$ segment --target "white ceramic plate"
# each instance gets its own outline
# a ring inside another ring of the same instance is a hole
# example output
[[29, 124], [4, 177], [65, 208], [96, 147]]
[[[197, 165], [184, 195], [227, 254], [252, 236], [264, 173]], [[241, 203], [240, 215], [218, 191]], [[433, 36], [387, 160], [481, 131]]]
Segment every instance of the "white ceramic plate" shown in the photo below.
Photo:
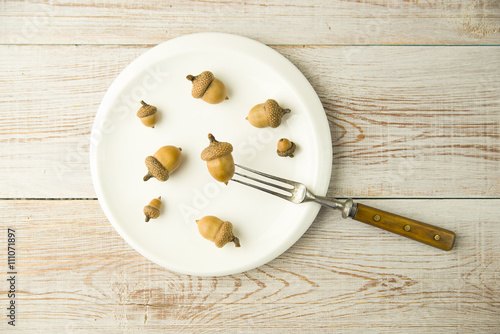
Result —
[[[96, 192], [104, 212], [117, 231], [130, 245], [147, 258], [168, 269], [179, 273], [202, 276], [216, 276], [240, 273], [260, 266], [280, 255], [296, 242], [313, 222], [319, 210], [319, 205], [311, 203], [297, 205], [230, 181], [227, 186], [212, 179], [199, 153], [209, 144], [207, 136], [210, 132], [220, 141], [231, 142], [234, 147], [233, 155], [236, 163], [303, 182], [318, 195], [326, 194], [331, 174], [332, 154], [329, 126], [321, 103], [312, 87], [296, 67], [274, 50], [256, 41], [235, 35], [216, 33], [199, 33], [173, 39], [156, 46], [133, 61], [115, 80], [105, 95], [96, 116], [91, 136], [91, 171]], [[153, 179], [145, 182], [141, 179], [147, 172], [143, 159], [165, 145], [174, 145], [182, 148], [183, 160], [180, 166], [165, 183]], [[191, 97], [191, 82], [184, 77], [189, 74], [195, 75], [207, 69], [226, 84], [229, 99], [216, 106]], [[220, 249], [199, 234], [195, 220], [207, 215], [213, 215], [233, 223], [235, 235], [240, 239], [241, 247], [237, 248], [231, 243]], [[277, 129], [259, 129], [251, 126], [245, 118], [252, 106], [271, 98], [277, 100], [281, 106], [292, 109]], [[144, 127], [136, 116], [141, 100], [158, 107], [161, 119], [154, 129]], [[164, 201], [159, 219], [144, 223], [143, 207], [152, 199], [160, 195]], [[285, 136], [298, 145], [294, 158], [281, 158], [276, 153], [277, 140]]]

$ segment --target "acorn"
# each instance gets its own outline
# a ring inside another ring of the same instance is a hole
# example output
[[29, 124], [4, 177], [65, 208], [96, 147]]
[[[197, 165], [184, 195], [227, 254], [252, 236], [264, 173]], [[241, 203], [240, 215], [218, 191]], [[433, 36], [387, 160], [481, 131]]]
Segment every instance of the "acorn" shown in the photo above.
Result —
[[231, 153], [234, 149], [230, 143], [217, 141], [213, 135], [209, 132], [208, 137], [210, 141], [209, 146], [204, 149], [201, 154], [201, 159], [207, 162], [208, 169], [213, 178], [220, 182], [224, 182], [227, 186], [229, 180], [233, 177], [235, 170], [235, 166], [233, 157]]
[[205, 71], [196, 76], [191, 75], [187, 75], [186, 78], [192, 82], [192, 96], [198, 99], [200, 98], [205, 101], [211, 104], [216, 104], [220, 103], [228, 98], [226, 94], [226, 89], [224, 84], [218, 79], [214, 76], [212, 72], [208, 71]]
[[268, 127], [274, 128], [278, 127], [281, 123], [281, 118], [286, 114], [290, 112], [290, 109], [285, 109], [281, 108], [277, 102], [272, 99], [268, 99], [265, 103], [257, 104], [250, 110], [248, 115], [246, 119], [254, 126], [259, 128], [263, 128]]
[[295, 143], [285, 138], [281, 138], [278, 142], [277, 147], [277, 154], [281, 157], [291, 157], [295, 156], [293, 154], [296, 148], [296, 147]]
[[177, 169], [181, 162], [182, 158], [181, 149], [174, 146], [164, 146], [155, 152], [153, 156], [149, 156], [145, 159], [145, 163], [148, 169], [148, 173], [144, 176], [143, 180], [146, 181], [153, 177], [154, 177], [160, 181], [163, 182], [167, 180], [172, 172]]
[[225, 222], [218, 218], [214, 216], [206, 216], [196, 221], [200, 234], [206, 239], [214, 242], [217, 247], [221, 248], [229, 242], [234, 242], [236, 247], [240, 247], [240, 243], [238, 238], [234, 236], [232, 231], [233, 227], [232, 223], [227, 221]]
[[151, 219], [155, 219], [159, 217], [160, 216], [161, 200], [161, 196], [159, 197], [154, 199], [150, 201], [150, 203], [144, 207], [143, 212], [145, 216], [145, 221], [147, 222]]
[[149, 127], [154, 128], [156, 124], [158, 121], [158, 115], [157, 108], [154, 106], [150, 105], [145, 102], [141, 100], [140, 102], [142, 105], [137, 112], [137, 117], [139, 117], [141, 121], [145, 126]]

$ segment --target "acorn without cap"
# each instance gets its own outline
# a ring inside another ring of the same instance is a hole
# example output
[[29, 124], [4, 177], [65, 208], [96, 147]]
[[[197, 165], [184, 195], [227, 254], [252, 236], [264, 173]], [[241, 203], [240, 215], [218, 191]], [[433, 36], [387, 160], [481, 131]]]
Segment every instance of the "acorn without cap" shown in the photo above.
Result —
[[145, 126], [149, 127], [154, 128], [154, 127], [158, 121], [158, 115], [157, 108], [154, 106], [150, 105], [145, 102], [141, 100], [140, 102], [142, 105], [137, 112], [137, 117], [139, 117], [141, 121]]
[[246, 119], [254, 126], [259, 128], [263, 128], [268, 127], [274, 128], [278, 127], [281, 123], [281, 118], [286, 114], [290, 112], [290, 109], [284, 109], [280, 107], [277, 101], [272, 99], [269, 99], [263, 103], [257, 104], [250, 110], [248, 115]]
[[155, 152], [153, 156], [149, 156], [145, 159], [145, 163], [148, 169], [148, 173], [144, 176], [143, 180], [146, 181], [153, 177], [163, 182], [168, 180], [170, 174], [179, 167], [182, 159], [182, 155], [181, 153], [182, 149], [174, 146], [164, 146]]
[[200, 234], [205, 238], [215, 243], [218, 248], [221, 248], [229, 242], [234, 242], [236, 247], [240, 247], [240, 243], [238, 238], [234, 236], [232, 231], [233, 229], [233, 224], [227, 221], [225, 222], [218, 218], [214, 216], [206, 216], [198, 220], [196, 220]]
[[143, 212], [145, 216], [145, 221], [147, 222], [151, 219], [155, 219], [159, 217], [160, 213], [161, 203], [161, 196], [159, 197], [154, 199], [150, 201], [150, 203], [144, 207]]
[[233, 150], [232, 144], [225, 142], [218, 142], [210, 132], [208, 135], [210, 142], [209, 146], [204, 149], [201, 154], [201, 159], [207, 162], [208, 169], [213, 178], [218, 181], [223, 182], [227, 185], [228, 181], [233, 177], [235, 170], [234, 160], [231, 153]]
[[192, 96], [198, 99], [200, 98], [205, 101], [211, 104], [217, 104], [227, 99], [226, 90], [225, 85], [218, 79], [214, 76], [212, 72], [208, 71], [205, 71], [196, 76], [191, 75], [187, 75], [186, 78], [190, 81], [192, 81]]
[[278, 141], [277, 148], [277, 154], [282, 157], [294, 157], [293, 153], [295, 152], [296, 147], [295, 143], [291, 141], [286, 138], [282, 138]]

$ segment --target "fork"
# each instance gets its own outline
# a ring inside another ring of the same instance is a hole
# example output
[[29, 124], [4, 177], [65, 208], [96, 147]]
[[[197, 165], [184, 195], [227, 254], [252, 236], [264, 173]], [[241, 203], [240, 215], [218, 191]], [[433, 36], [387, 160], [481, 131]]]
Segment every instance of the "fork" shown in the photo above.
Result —
[[[286, 200], [296, 204], [307, 202], [315, 202], [327, 207], [341, 211], [343, 218], [350, 218], [420, 242], [443, 250], [450, 251], [453, 247], [455, 240], [455, 233], [445, 229], [400, 216], [355, 202], [351, 198], [344, 201], [331, 197], [317, 196], [310, 191], [304, 184], [261, 172], [241, 165], [235, 164], [238, 168], [263, 177], [263, 179], [236, 171], [235, 174], [245, 179], [251, 180], [259, 184], [250, 183], [233, 177], [232, 181], [251, 187]], [[282, 183], [277, 185], [276, 181]]]

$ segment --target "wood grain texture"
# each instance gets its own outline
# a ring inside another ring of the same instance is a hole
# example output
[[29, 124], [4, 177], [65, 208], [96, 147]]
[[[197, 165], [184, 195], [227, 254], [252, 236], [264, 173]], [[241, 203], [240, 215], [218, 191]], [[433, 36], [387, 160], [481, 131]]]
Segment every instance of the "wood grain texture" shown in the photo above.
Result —
[[497, 0], [435, 0], [421, 1], [387, 0], [328, 1], [318, 0], [308, 1], [300, 0], [236, 1], [230, 0], [184, 1], [85, 1], [81, 0], [21, 1], [8, 0], [0, 3], [0, 20], [2, 24], [0, 43], [27, 44], [157, 44], [167, 39], [190, 33], [205, 31], [214, 31], [240, 34], [270, 44], [498, 44], [500, 40], [500, 6]]
[[[445, 252], [351, 220], [343, 220], [337, 212], [323, 208], [309, 231], [289, 250], [273, 261], [259, 268], [237, 275], [214, 278], [202, 278], [178, 275], [151, 263], [129, 247], [113, 229], [101, 212], [97, 201], [0, 201], [0, 218], [4, 228], [16, 229], [18, 253], [18, 331], [43, 333], [136, 333], [161, 331], [170, 333], [215, 332], [245, 333], [308, 332], [318, 333], [371, 331], [389, 333], [423, 333], [423, 325], [434, 333], [461, 332], [494, 333], [500, 327], [500, 227], [498, 223], [500, 200], [368, 200], [365, 204], [406, 215], [456, 231], [458, 236], [456, 248], [450, 252]], [[5, 305], [7, 292], [1, 289], [0, 304]], [[1, 321], [0, 327], [3, 332], [7, 325]], [[6, 238], [0, 238], [3, 250]]]
[[[334, 166], [329, 195], [364, 197], [496, 197], [500, 195], [500, 69], [496, 61], [500, 47], [366, 46], [361, 47], [317, 46], [276, 46], [276, 50], [292, 61], [307, 77], [323, 102], [332, 132]], [[0, 111], [0, 156], [2, 160], [0, 198], [95, 198], [90, 178], [88, 152], [92, 123], [100, 101], [117, 74], [150, 46], [0, 46], [0, 97], [3, 107]]]

